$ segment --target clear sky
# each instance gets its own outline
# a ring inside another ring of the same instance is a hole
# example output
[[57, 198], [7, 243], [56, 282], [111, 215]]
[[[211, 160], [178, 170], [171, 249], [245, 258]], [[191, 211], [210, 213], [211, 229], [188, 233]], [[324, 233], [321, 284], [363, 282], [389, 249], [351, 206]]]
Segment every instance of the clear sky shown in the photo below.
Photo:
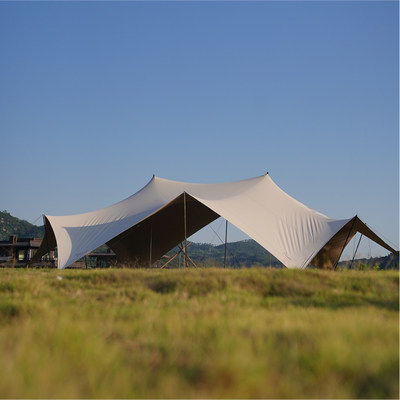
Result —
[[[280, 187], [301, 202], [333, 218], [348, 218], [357, 214], [374, 229], [397, 246], [399, 238], [399, 74], [399, 7], [397, 1], [224, 2], [0, 2], [0, 93], [1, 171], [0, 209], [39, 225], [41, 214], [62, 215], [85, 212], [108, 206], [134, 193], [147, 183], [153, 175], [177, 180], [206, 183], [230, 181], [261, 175], [267, 171]], [[387, 254], [381, 249], [363, 245], [363, 255]], [[198, 241], [211, 241], [215, 234], [210, 229], [197, 236]], [[231, 241], [245, 237], [232, 229]]]

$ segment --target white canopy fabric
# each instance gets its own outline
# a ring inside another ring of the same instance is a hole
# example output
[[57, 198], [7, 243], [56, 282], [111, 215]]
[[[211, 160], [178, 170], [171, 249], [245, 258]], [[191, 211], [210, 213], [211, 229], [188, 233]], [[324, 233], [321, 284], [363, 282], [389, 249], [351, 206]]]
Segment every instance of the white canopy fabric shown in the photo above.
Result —
[[260, 244], [288, 268], [304, 268], [310, 263], [318, 267], [332, 268], [337, 262], [345, 246], [358, 230], [390, 251], [397, 252], [376, 235], [356, 216], [349, 219], [332, 219], [307, 207], [284, 192], [274, 183], [270, 176], [266, 175], [230, 183], [214, 184], [198, 184], [181, 182], [164, 179], [154, 176], [147, 185], [135, 194], [120, 202], [108, 207], [88, 213], [66, 216], [54, 216], [44, 215], [45, 236], [41, 247], [35, 255], [35, 259], [58, 247], [58, 268], [65, 268], [106, 242], [121, 261], [137, 260], [144, 265], [155, 261], [185, 238], [185, 225], [187, 237], [191, 235], [220, 216], [227, 220]]

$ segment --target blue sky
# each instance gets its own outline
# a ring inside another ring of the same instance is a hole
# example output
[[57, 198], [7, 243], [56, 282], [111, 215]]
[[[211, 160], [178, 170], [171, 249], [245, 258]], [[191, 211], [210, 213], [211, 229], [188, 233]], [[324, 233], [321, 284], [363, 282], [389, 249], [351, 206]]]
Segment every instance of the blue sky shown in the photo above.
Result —
[[[261, 175], [267, 171], [279, 186], [301, 202], [333, 218], [346, 218], [357, 214], [374, 229], [394, 244], [398, 243], [399, 211], [399, 147], [398, 2], [322, 2], [44, 2], [0, 2], [0, 125], [2, 153], [0, 167], [4, 185], [0, 192], [0, 208], [33, 223], [41, 214], [64, 215], [89, 211], [110, 205], [136, 192], [155, 174], [165, 178], [203, 183], [230, 181]], [[363, 255], [387, 254], [383, 249], [362, 245]], [[210, 229], [197, 236], [198, 241], [210, 241], [214, 234]], [[233, 229], [230, 236], [233, 241], [245, 237]]]

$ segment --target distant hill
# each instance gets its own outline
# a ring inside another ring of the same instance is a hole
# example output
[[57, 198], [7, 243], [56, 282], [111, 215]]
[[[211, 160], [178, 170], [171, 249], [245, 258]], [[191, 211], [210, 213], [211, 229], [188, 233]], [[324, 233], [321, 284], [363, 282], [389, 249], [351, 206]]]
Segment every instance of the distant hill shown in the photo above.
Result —
[[[230, 267], [253, 266], [269, 266], [278, 268], [283, 266], [279, 261], [261, 246], [253, 240], [243, 240], [245, 241], [232, 242], [227, 244], [226, 266]], [[199, 243], [192, 243], [188, 248], [188, 255], [196, 264], [203, 265], [223, 266], [224, 262], [225, 248], [224, 244], [215, 246], [211, 244]], [[175, 267], [184, 262], [182, 252], [179, 258], [178, 256], [171, 264], [171, 267]], [[176, 247], [167, 254], [167, 255], [171, 257], [180, 250]]]
[[[256, 242], [250, 239], [227, 244], [227, 253], [226, 266], [231, 267], [254, 266], [261, 266], [277, 268], [284, 268], [283, 264]], [[214, 246], [210, 244], [192, 243], [188, 248], [188, 255], [196, 264], [203, 265], [223, 266], [224, 260], [224, 245]], [[391, 254], [386, 257], [355, 259], [351, 267], [352, 269], [363, 268], [371, 268], [378, 265], [380, 269], [399, 269], [399, 259], [395, 254]], [[171, 267], [183, 266], [184, 261], [182, 253], [170, 263]], [[350, 261], [344, 261], [339, 263], [338, 267], [345, 268], [350, 266]], [[176, 247], [166, 255], [171, 256], [177, 253], [179, 249]]]
[[[377, 265], [379, 269], [399, 269], [399, 257], [394, 254], [389, 255], [384, 257], [376, 257], [356, 259], [353, 262], [351, 266], [352, 269], [356, 269], [371, 268]], [[352, 261], [343, 261], [338, 264], [338, 268], [349, 268]]]
[[14, 217], [6, 211], [2, 211], [0, 214], [0, 240], [6, 240], [12, 235], [16, 235], [19, 237], [33, 237], [40, 238], [44, 236], [44, 226], [40, 226], [34, 225], [24, 220]]

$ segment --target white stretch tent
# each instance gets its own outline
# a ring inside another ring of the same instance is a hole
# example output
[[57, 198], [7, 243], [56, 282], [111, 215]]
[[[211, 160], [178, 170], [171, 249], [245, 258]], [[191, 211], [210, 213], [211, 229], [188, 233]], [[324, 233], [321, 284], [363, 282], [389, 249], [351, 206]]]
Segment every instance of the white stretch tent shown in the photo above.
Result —
[[332, 219], [307, 207], [291, 197], [278, 187], [267, 173], [266, 175], [230, 183], [214, 184], [192, 184], [164, 179], [154, 176], [147, 185], [135, 194], [120, 202], [106, 208], [87, 213], [67, 216], [54, 216], [44, 215], [45, 235], [41, 246], [35, 256], [36, 260], [57, 247], [58, 251], [58, 268], [65, 268], [91, 251], [105, 243], [115, 252], [120, 261], [130, 262], [134, 260], [144, 265], [154, 262], [179, 243], [220, 216], [226, 219], [253, 239], [289, 268], [304, 268], [309, 264], [322, 268], [333, 268], [337, 263], [345, 247], [354, 235], [359, 232], [373, 240], [391, 252], [398, 252], [373, 233], [357, 216], [349, 219]]

